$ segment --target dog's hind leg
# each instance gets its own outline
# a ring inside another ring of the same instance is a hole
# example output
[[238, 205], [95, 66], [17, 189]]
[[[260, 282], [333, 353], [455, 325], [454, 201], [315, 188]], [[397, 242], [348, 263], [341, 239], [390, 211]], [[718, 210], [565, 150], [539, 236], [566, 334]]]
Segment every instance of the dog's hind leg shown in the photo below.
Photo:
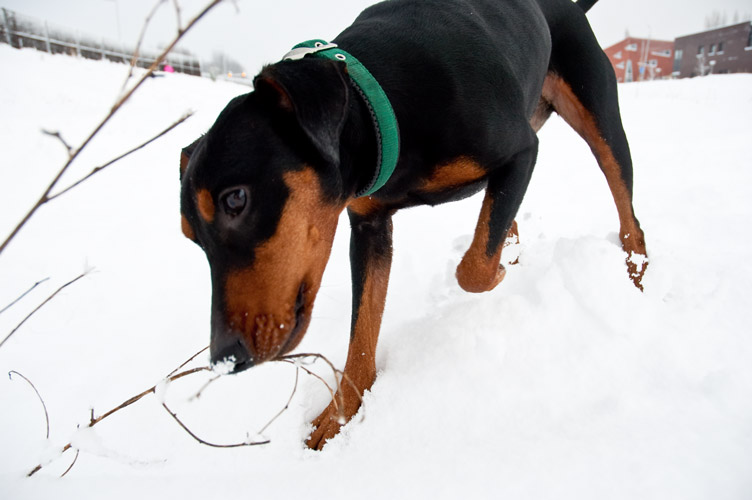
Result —
[[543, 87], [543, 99], [588, 143], [606, 179], [616, 205], [620, 223], [620, 239], [627, 256], [626, 261], [629, 275], [636, 287], [642, 290], [642, 279], [647, 266], [647, 255], [644, 234], [635, 215], [632, 203], [633, 172], [629, 146], [622, 126], [618, 102], [616, 81], [612, 67], [587, 26], [583, 26], [581, 30], [560, 37], [553, 31], [553, 49], [550, 70]]
[[531, 146], [514, 156], [508, 161], [493, 170], [489, 176], [488, 184], [472, 243], [457, 268], [456, 275], [459, 284], [465, 291], [478, 293], [491, 290], [503, 280], [506, 272], [504, 266], [500, 263], [502, 250], [507, 239], [516, 235], [516, 225], [514, 219], [530, 180], [537, 155], [537, 139], [530, 129]]

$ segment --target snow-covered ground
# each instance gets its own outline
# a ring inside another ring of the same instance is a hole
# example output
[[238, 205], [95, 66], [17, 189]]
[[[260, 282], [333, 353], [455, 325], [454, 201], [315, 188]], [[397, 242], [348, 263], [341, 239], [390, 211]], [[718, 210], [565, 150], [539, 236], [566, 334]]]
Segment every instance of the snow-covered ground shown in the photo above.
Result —
[[[538, 166], [520, 213], [520, 265], [509, 267], [505, 281], [491, 293], [471, 296], [458, 289], [453, 272], [471, 238], [480, 205], [480, 197], [441, 207], [413, 209], [395, 216], [395, 258], [377, 360], [380, 374], [360, 413], [320, 454], [303, 448], [309, 421], [328, 403], [329, 393], [315, 378], [303, 377], [288, 411], [263, 433], [271, 444], [252, 448], [213, 449], [194, 442], [150, 396], [85, 432], [75, 427], [155, 383], [208, 342], [210, 289], [206, 258], [179, 233], [178, 150], [208, 128], [225, 103], [247, 87], [170, 74], [148, 82], [79, 160], [67, 183], [160, 130], [190, 108], [197, 114], [161, 141], [128, 158], [40, 211], [0, 258], [0, 308], [40, 278], [51, 278], [0, 318], [0, 339], [54, 289], [89, 267], [96, 270], [57, 296], [0, 349], [0, 371], [18, 370], [35, 383], [49, 410], [52, 436], [46, 441], [43, 410], [32, 390], [19, 378], [0, 380], [0, 499], [72, 498], [283, 498], [752, 499], [752, 256], [750, 230], [752, 215], [752, 75], [715, 76], [702, 79], [624, 85], [620, 89], [622, 111], [635, 162], [635, 206], [647, 238], [650, 260], [642, 294], [629, 282], [618, 242], [618, 220], [605, 181], [584, 143], [556, 116], [543, 128]], [[124, 66], [16, 50], [0, 45], [0, 236], [5, 237], [66, 158], [62, 145], [39, 130], [58, 130], [75, 145], [110, 108], [127, 70]], [[296, 377], [293, 365], [267, 364], [212, 384], [199, 400], [189, 400], [209, 376], [198, 374], [167, 386], [166, 401], [195, 432], [211, 442], [244, 442], [285, 405]], [[343, 218], [309, 331], [299, 352], [322, 352], [342, 368], [347, 348], [350, 307], [347, 221]], [[82, 452], [68, 476], [58, 479], [74, 457], [71, 451], [59, 458], [55, 450], [72, 439]], [[23, 475], [42, 460], [50, 464], [29, 480]], [[332, 381], [324, 365], [317, 371]]]

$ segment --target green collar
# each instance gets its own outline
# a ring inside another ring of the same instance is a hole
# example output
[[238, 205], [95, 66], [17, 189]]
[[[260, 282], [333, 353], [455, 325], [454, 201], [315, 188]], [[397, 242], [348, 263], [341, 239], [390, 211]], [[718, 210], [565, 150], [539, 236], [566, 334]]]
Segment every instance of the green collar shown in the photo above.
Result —
[[382, 187], [388, 180], [394, 171], [398, 160], [400, 143], [399, 138], [399, 130], [397, 120], [389, 100], [382, 88], [367, 68], [348, 52], [338, 48], [336, 44], [327, 42], [323, 40], [310, 40], [297, 45], [282, 59], [287, 60], [297, 60], [310, 55], [345, 62], [352, 82], [367, 104], [373, 120], [377, 136], [378, 152], [376, 171], [370, 183], [356, 196], [367, 196], [372, 194]]

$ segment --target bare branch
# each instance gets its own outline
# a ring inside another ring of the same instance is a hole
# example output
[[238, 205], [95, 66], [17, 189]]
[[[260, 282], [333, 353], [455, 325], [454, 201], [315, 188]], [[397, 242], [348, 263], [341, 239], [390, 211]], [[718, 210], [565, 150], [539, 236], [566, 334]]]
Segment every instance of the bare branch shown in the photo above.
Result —
[[67, 161], [60, 169], [38, 200], [12, 231], [0, 246], [0, 255], [8, 245], [42, 205], [49, 201], [49, 195], [62, 177], [67, 171], [78, 156], [110, 120], [115, 114], [130, 98], [146, 79], [150, 77], [182, 38], [196, 23], [222, 0], [213, 0], [187, 24], [184, 30], [178, 33], [137, 82], [116, 101], [109, 113], [94, 129], [78, 148], [72, 150]]
[[0, 314], [1, 314], [13, 306], [21, 300], [38, 286], [43, 283], [51, 279], [48, 277], [38, 281], [27, 290], [14, 300], [10, 303], [0, 310]]
[[287, 402], [283, 408], [260, 430], [257, 434], [262, 435], [265, 430], [275, 421], [288, 409], [297, 390], [298, 385], [300, 368], [296, 366], [295, 376], [295, 380], [294, 384], [293, 389]]
[[58, 139], [66, 149], [69, 157], [71, 155], [73, 148], [64, 139], [59, 131], [54, 132], [42, 129], [42, 133]]
[[51, 201], [61, 196], [76, 187], [90, 178], [94, 175], [115, 163], [136, 152], [162, 137], [192, 116], [193, 112], [188, 112], [179, 119], [156, 135], [139, 145], [104, 164], [95, 168], [86, 175], [71, 185], [56, 194], [47, 196], [47, 202]]
[[[155, 385], [128, 399], [114, 408], [95, 418], [93, 409], [92, 408], [90, 420], [86, 427], [91, 428], [113, 414], [129, 406], [138, 401], [147, 395], [155, 393], [157, 385]], [[171, 382], [192, 374], [204, 371], [210, 371], [208, 365], [190, 369], [178, 373], [174, 373], [166, 379]], [[43, 468], [43, 464], [39, 464], [26, 475], [30, 477]], [[60, 451], [61, 455], [73, 447], [69, 442]], [[189, 360], [181, 366], [184, 366]]]
[[206, 441], [200, 438], [189, 429], [165, 403], [161, 403], [163, 407], [180, 426], [193, 438], [198, 442], [207, 446], [218, 448], [234, 448], [248, 446], [254, 446], [266, 444], [270, 442], [269, 440], [227, 444], [217, 444]]
[[89, 271], [87, 270], [75, 278], [61, 286], [53, 293], [48, 297], [23, 319], [0, 343], [0, 349], [22, 325], [38, 311], [55, 297], [59, 293], [64, 289], [82, 278], [87, 275]]
[[182, 26], [181, 15], [181, 10], [177, 0], [173, 0], [174, 9], [175, 9], [176, 18], [177, 22], [178, 32], [179, 33], [183, 30]]
[[158, 0], [150, 12], [145, 19], [136, 45], [134, 51], [131, 61], [128, 75], [123, 83], [121, 90], [121, 94], [124, 91], [133, 74], [133, 70], [137, 65], [140, 54], [141, 47], [147, 28], [156, 12], [161, 5], [167, 1], [165, 0]]
[[72, 462], [66, 470], [61, 474], [60, 478], [61, 478], [68, 474], [73, 467], [76, 463], [80, 453], [80, 449], [76, 449], [76, 453]]
[[166, 376], [166, 378], [170, 378], [172, 376], [201, 354], [207, 350], [208, 350], [210, 346], [207, 346], [202, 349], [189, 358]]
[[49, 417], [46, 405], [41, 395], [33, 383], [25, 376], [19, 372], [12, 370], [8, 372], [9, 380], [13, 380], [12, 375], [14, 374], [19, 376], [27, 382], [32, 388], [36, 394], [43, 407], [45, 415], [46, 423], [46, 439], [49, 439], [50, 433], [50, 426]]

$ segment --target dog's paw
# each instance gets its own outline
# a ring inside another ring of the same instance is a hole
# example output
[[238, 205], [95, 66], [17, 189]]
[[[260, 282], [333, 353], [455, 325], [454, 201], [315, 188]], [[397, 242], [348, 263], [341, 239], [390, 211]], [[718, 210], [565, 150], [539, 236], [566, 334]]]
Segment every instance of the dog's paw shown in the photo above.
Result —
[[640, 291], [644, 291], [642, 280], [645, 272], [649, 263], [649, 260], [647, 256], [643, 254], [635, 252], [629, 252], [626, 261], [629, 275], [634, 284]]
[[339, 389], [344, 391], [341, 396], [339, 391], [335, 396], [336, 405], [334, 399], [327, 407], [312, 423], [314, 429], [306, 443], [309, 448], [317, 450], [321, 450], [329, 439], [337, 435], [342, 427], [357, 413], [360, 408], [362, 399], [351, 387], [344, 386]]
[[314, 429], [305, 444], [310, 448], [316, 450], [322, 450], [327, 441], [339, 433], [340, 429], [347, 422], [347, 418], [331, 403], [312, 423]]
[[504, 279], [506, 272], [504, 266], [498, 263], [499, 258], [477, 258], [468, 251], [458, 266], [456, 272], [456, 277], [459, 284], [465, 291], [473, 293], [478, 293], [490, 291], [494, 288]]

